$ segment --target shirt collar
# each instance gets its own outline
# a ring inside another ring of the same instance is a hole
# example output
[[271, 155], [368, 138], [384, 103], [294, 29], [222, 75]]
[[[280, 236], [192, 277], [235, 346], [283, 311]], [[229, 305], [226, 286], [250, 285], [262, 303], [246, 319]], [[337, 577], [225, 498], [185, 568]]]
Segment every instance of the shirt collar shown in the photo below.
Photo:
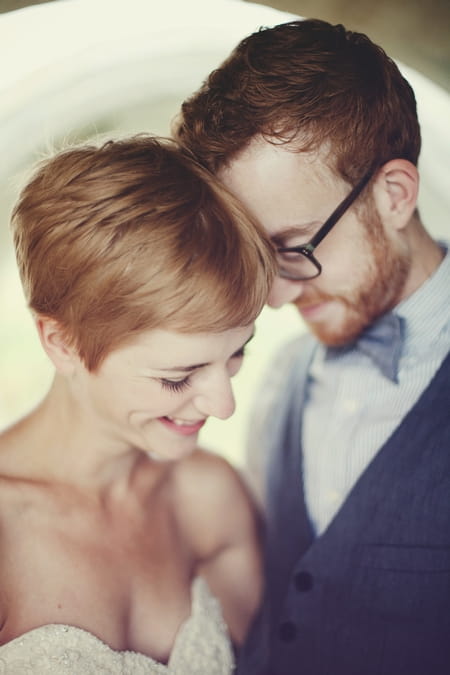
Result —
[[[412, 294], [395, 307], [392, 312], [402, 320], [403, 330], [403, 344], [400, 356], [415, 354], [429, 348], [433, 341], [438, 338], [441, 332], [446, 329], [450, 330], [450, 257], [449, 244], [445, 242], [440, 242], [441, 247], [445, 250], [445, 255], [439, 266], [429, 278]], [[318, 367], [319, 369], [326, 358], [333, 354], [333, 350], [330, 350], [320, 343], [312, 362], [312, 375]]]
[[445, 255], [440, 265], [430, 277], [412, 294], [394, 308], [394, 312], [404, 320], [405, 330], [404, 353], [420, 352], [424, 348], [428, 347], [439, 335], [442, 331], [449, 327], [450, 319], [450, 253], [447, 243], [440, 244], [445, 250]]

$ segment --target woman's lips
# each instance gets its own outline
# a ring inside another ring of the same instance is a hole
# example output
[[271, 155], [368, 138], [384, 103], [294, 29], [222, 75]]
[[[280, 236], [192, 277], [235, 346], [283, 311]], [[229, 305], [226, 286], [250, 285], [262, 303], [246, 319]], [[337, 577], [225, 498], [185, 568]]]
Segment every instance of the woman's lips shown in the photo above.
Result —
[[165, 416], [158, 418], [161, 423], [167, 428], [176, 433], [185, 436], [196, 434], [202, 427], [205, 423], [206, 419], [199, 420], [195, 421], [191, 421], [183, 420], [176, 418], [172, 418]]

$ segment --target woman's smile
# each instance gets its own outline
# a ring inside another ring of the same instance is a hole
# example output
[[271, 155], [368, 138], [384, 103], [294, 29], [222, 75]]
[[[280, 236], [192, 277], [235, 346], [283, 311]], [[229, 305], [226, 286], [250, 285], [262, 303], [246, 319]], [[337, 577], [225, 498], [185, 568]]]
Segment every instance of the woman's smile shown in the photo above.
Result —
[[198, 420], [184, 420], [167, 416], [164, 416], [157, 419], [167, 428], [176, 433], [182, 435], [192, 435], [198, 433], [199, 431], [205, 423], [207, 418], [205, 418]]

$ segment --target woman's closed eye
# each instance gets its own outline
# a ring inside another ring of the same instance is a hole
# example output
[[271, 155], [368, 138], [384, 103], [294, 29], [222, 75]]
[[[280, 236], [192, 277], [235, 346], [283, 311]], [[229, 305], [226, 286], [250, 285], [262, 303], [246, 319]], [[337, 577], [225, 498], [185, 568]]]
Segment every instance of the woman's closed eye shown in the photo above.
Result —
[[[174, 380], [166, 378], [159, 378], [159, 381], [163, 389], [175, 393], [181, 393], [185, 391], [191, 386], [191, 375], [179, 380]], [[246, 349], [245, 345], [234, 353], [230, 358], [230, 362], [243, 359]]]
[[163, 389], [170, 391], [174, 393], [180, 393], [184, 391], [190, 387], [191, 383], [190, 376], [189, 376], [179, 380], [172, 380], [165, 378], [160, 378], [159, 380], [161, 385]]
[[236, 352], [231, 356], [231, 359], [242, 359], [244, 356], [246, 352], [246, 347], [245, 345], [242, 347]]
[[246, 352], [245, 346], [244, 346], [233, 354], [230, 358], [228, 362], [228, 373], [230, 377], [234, 377], [239, 371], [241, 367], [244, 355]]

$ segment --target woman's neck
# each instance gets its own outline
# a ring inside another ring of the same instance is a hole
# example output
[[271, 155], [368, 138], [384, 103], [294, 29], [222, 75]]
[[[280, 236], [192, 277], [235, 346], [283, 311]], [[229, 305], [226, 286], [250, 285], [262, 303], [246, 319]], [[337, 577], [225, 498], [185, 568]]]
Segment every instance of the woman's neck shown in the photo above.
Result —
[[30, 479], [76, 484], [91, 490], [119, 489], [120, 485], [128, 485], [138, 462], [142, 459], [142, 452], [107, 435], [89, 412], [81, 408], [73, 398], [63, 378], [56, 375], [48, 393], [37, 407], [4, 434], [1, 446], [6, 452], [2, 453], [1, 465], [4, 471], [7, 464], [12, 475], [22, 475]]

